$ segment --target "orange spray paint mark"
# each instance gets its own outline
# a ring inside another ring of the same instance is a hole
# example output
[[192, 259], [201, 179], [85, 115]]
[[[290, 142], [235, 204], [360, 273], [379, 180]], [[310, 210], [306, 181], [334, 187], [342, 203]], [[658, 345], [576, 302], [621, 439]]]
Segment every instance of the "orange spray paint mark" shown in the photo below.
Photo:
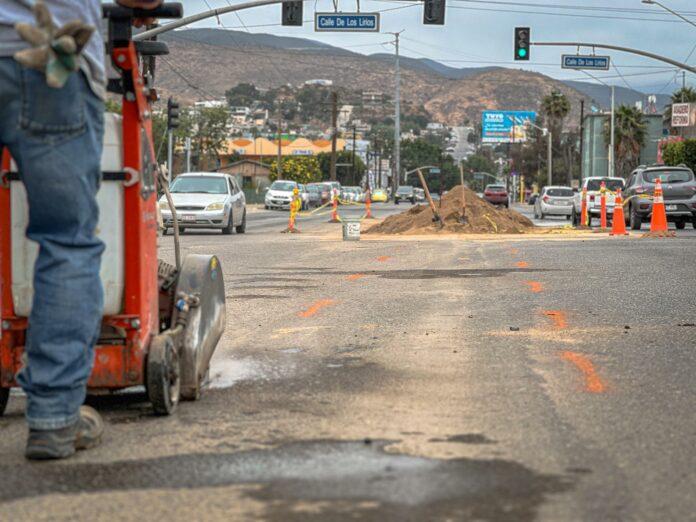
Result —
[[565, 351], [560, 354], [562, 358], [574, 364], [583, 374], [585, 381], [585, 389], [592, 393], [602, 393], [606, 391], [606, 386], [597, 373], [591, 361], [585, 356], [575, 352], [569, 351]]
[[528, 268], [529, 266], [530, 265], [526, 262], [524, 261], [520, 261], [516, 263], [516, 266], [519, 268]]
[[525, 282], [533, 293], [538, 293], [543, 292], [544, 288], [542, 283], [537, 281], [525, 281]]
[[543, 312], [544, 315], [548, 317], [553, 321], [555, 329], [566, 329], [568, 325], [566, 316], [565, 312], [561, 311], [552, 311], [548, 310]]
[[306, 310], [299, 313], [298, 312], [298, 316], [304, 318], [308, 318], [314, 316], [317, 312], [323, 308], [334, 305], [336, 301], [329, 299], [324, 299], [317, 301], [313, 304]]
[[389, 256], [380, 256], [375, 259], [379, 262], [385, 262], [391, 259], [391, 257]]
[[362, 278], [366, 277], [366, 274], [360, 273], [355, 273], [357, 274], [352, 274], [347, 276], [346, 279], [350, 281], [355, 281]]

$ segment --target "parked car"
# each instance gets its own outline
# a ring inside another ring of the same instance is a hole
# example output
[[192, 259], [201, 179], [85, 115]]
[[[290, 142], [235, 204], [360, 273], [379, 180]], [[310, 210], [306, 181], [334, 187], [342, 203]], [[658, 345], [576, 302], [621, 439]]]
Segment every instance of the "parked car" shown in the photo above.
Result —
[[639, 230], [642, 223], [650, 220], [652, 212], [652, 199], [645, 196], [653, 196], [656, 180], [661, 179], [667, 220], [674, 223], [677, 229], [684, 229], [688, 221], [696, 229], [696, 183], [693, 172], [689, 168], [682, 166], [677, 167], [655, 166], [650, 167], [639, 167], [631, 173], [626, 184], [625, 199], [631, 198], [628, 202], [625, 214], [628, 223], [633, 230]]
[[298, 184], [299, 192], [300, 197], [302, 202], [301, 209], [302, 210], [307, 210], [309, 207], [309, 203], [310, 197], [305, 185], [303, 184]]
[[394, 200], [397, 205], [402, 201], [409, 200], [411, 204], [415, 204], [416, 200], [416, 195], [413, 186], [403, 185], [399, 186], [396, 192]]
[[388, 200], [388, 196], [387, 192], [383, 189], [375, 189], [371, 191], [371, 198], [372, 202], [381, 202], [386, 203]]
[[[582, 188], [587, 189], [587, 209], [590, 226], [593, 218], [599, 218], [601, 213], [601, 192], [600, 194], [601, 183], [604, 182], [607, 190], [606, 197], [607, 218], [609, 222], [613, 213], [615, 196], [611, 193], [624, 188], [624, 179], [617, 177], [588, 177], [583, 180]], [[571, 212], [571, 220], [574, 225], [580, 224], [582, 195], [582, 189], [574, 194], [573, 205]]]
[[[234, 229], [238, 233], [244, 233], [246, 229], [246, 202], [244, 193], [232, 176], [222, 173], [203, 172], [181, 174], [175, 178], [170, 187], [170, 190], [181, 232], [189, 228], [220, 229], [223, 234], [231, 234]], [[173, 226], [173, 216], [166, 199], [163, 195], [159, 200], [159, 204], [165, 235]]]
[[574, 193], [571, 187], [565, 186], [547, 186], [542, 189], [540, 195], [536, 200], [534, 206], [534, 217], [542, 220], [547, 216], [551, 215], [558, 216], [565, 216], [567, 220], [571, 219]]
[[293, 191], [300, 186], [295, 181], [283, 180], [275, 180], [268, 189], [265, 198], [265, 209], [289, 209], [293, 196]]
[[509, 207], [509, 202], [507, 189], [505, 185], [501, 184], [490, 184], [485, 187], [483, 194], [483, 199], [491, 204], [496, 205], [504, 205], [505, 207]]
[[[308, 203], [309, 207], [316, 207], [322, 205], [322, 192], [319, 184], [307, 184], [306, 187], [308, 195]], [[328, 201], [328, 190], [327, 193], [326, 191]]]
[[334, 194], [338, 195], [340, 198], [342, 188], [340, 183], [336, 181], [330, 181], [326, 182], [323, 182], [324, 185], [328, 187], [329, 193], [329, 197], [330, 201], [333, 198]]
[[318, 201], [318, 205], [322, 205], [329, 202], [331, 199], [331, 187], [324, 183], [314, 183], [307, 185], [309, 191], [317, 193], [319, 197]]
[[[414, 192], [416, 201], [419, 202], [424, 202], [426, 198], [424, 189], [420, 188], [414, 188]], [[431, 196], [434, 200], [437, 195], [438, 194], [431, 193]]]

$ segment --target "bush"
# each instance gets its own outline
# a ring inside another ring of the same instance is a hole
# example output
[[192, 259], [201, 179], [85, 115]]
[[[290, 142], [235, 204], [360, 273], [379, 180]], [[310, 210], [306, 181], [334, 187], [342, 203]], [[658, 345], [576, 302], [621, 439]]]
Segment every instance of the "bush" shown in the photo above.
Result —
[[[291, 180], [301, 184], [316, 182], [321, 180], [321, 171], [318, 160], [313, 156], [290, 156], [282, 158], [282, 178], [286, 180]], [[271, 164], [269, 177], [272, 182], [278, 179], [277, 166], [277, 160]]]

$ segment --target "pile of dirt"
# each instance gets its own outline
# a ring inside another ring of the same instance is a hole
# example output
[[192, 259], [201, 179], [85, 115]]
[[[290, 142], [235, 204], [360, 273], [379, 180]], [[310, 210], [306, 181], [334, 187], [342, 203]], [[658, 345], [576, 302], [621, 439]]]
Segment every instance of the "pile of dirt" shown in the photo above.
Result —
[[[442, 197], [441, 203], [435, 202], [436, 208], [442, 219], [445, 227], [440, 227], [439, 223], [433, 222], [433, 214], [428, 204], [411, 207], [408, 211], [388, 217], [382, 222], [371, 227], [364, 232], [368, 234], [426, 234], [442, 232], [451, 233], [482, 233], [519, 234], [527, 231], [534, 226], [531, 221], [517, 212], [502, 207], [498, 208], [481, 199], [472, 190], [457, 186]], [[463, 189], [466, 205], [466, 222], [460, 224], [462, 191]]]

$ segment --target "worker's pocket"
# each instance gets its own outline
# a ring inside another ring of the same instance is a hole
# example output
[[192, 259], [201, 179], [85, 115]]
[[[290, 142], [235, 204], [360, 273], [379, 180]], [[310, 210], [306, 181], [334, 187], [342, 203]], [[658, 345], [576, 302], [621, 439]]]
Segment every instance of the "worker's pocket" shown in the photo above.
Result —
[[60, 89], [51, 88], [47, 85], [44, 73], [22, 67], [22, 108], [20, 122], [22, 129], [34, 138], [53, 144], [72, 138], [84, 132], [86, 128], [85, 81], [81, 72], [71, 74], [65, 85]]

